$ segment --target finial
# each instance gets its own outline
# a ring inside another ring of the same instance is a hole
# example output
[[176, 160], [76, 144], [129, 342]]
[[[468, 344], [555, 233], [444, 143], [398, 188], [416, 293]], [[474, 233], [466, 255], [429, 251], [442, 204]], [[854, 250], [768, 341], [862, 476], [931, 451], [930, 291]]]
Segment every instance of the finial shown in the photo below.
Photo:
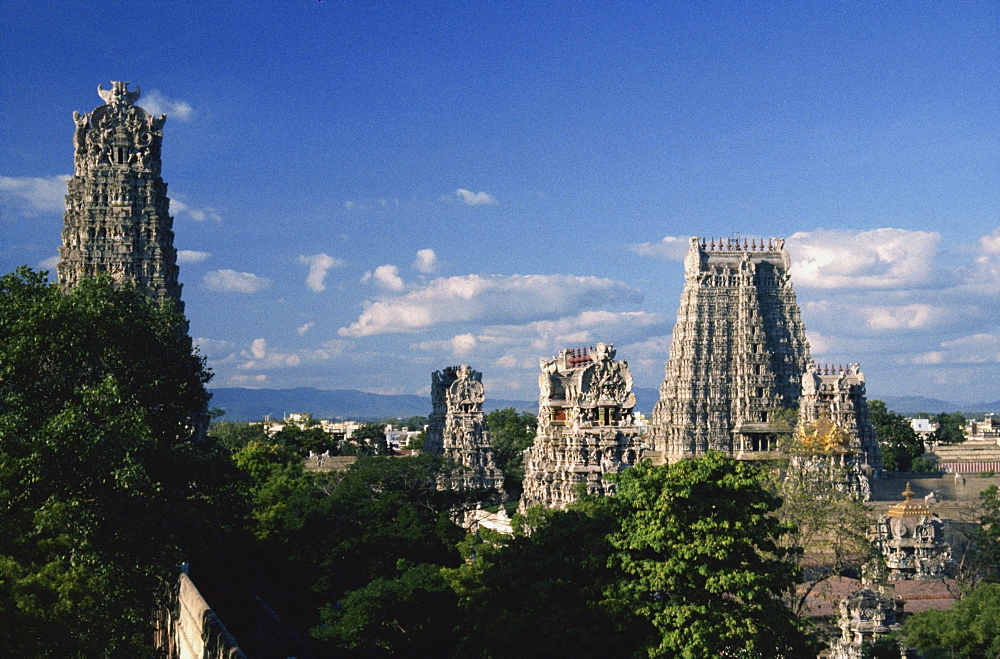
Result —
[[908, 501], [912, 499], [915, 495], [911, 488], [911, 482], [907, 481], [905, 490], [901, 493], [906, 499]]
[[99, 96], [104, 100], [106, 104], [113, 105], [123, 104], [132, 105], [139, 99], [141, 93], [137, 85], [134, 91], [128, 91], [129, 82], [119, 81], [112, 81], [112, 88], [109, 90], [104, 90], [99, 83], [97, 88]]

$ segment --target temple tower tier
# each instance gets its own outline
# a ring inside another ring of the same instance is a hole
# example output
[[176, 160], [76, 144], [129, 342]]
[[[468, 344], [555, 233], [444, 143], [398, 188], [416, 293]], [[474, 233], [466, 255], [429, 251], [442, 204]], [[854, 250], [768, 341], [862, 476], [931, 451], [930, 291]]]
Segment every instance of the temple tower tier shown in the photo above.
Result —
[[613, 494], [615, 485], [605, 478], [635, 464], [644, 449], [634, 418], [635, 397], [632, 392], [633, 380], [627, 362], [615, 360], [614, 345], [600, 343], [588, 349], [565, 349], [554, 359], [541, 362], [538, 432], [533, 444], [526, 452], [521, 511], [536, 504], [561, 509], [578, 498], [577, 489], [581, 485], [589, 494], [600, 495]]
[[753, 459], [775, 452], [780, 439], [791, 433], [784, 411], [798, 409], [803, 376], [810, 362], [809, 349], [789, 273], [790, 259], [781, 238], [708, 240], [692, 236], [685, 260], [685, 282], [660, 396], [653, 415], [655, 453], [650, 457], [674, 461], [716, 450], [738, 458]]
[[503, 496], [503, 475], [495, 463], [482, 405], [485, 399], [481, 373], [464, 364], [447, 368], [432, 373], [432, 388], [431, 393], [433, 410], [430, 416], [424, 448], [426, 452], [443, 457], [454, 465], [454, 469], [442, 477], [442, 486], [456, 490], [481, 489], [495, 489]]
[[108, 272], [116, 282], [134, 284], [159, 301], [172, 300], [177, 310], [183, 312], [167, 190], [161, 174], [162, 129], [167, 116], [154, 117], [135, 104], [139, 97], [139, 90], [129, 91], [127, 82], [113, 81], [111, 90], [97, 89], [105, 104], [84, 115], [74, 112], [76, 126], [75, 139], [74, 175], [68, 184], [57, 279], [64, 288], [73, 287], [84, 277]]

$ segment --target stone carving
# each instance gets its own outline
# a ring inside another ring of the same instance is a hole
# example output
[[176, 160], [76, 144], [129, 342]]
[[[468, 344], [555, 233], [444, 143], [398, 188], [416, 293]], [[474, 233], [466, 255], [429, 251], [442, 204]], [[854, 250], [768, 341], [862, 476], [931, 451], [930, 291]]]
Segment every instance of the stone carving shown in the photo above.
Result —
[[904, 493], [905, 500], [892, 506], [878, 521], [875, 531], [874, 544], [885, 560], [889, 580], [929, 579], [947, 576], [952, 566], [951, 547], [944, 541], [944, 523], [930, 508], [926, 502], [913, 500], [914, 494], [908, 481]]
[[[858, 364], [848, 364], [846, 368], [842, 366], [821, 366], [811, 365], [803, 380], [802, 394], [799, 403], [798, 449], [805, 448], [810, 440], [824, 445], [815, 447], [817, 454], [822, 453], [826, 459], [837, 462], [845, 480], [840, 486], [857, 498], [867, 501], [870, 497], [870, 478], [880, 476], [882, 471], [881, 452], [877, 442], [866, 398], [865, 379]], [[817, 442], [820, 434], [825, 434], [825, 441]]]
[[829, 656], [833, 659], [861, 659], [863, 655], [862, 646], [866, 643], [872, 643], [898, 629], [903, 606], [895, 600], [893, 586], [878, 586], [871, 584], [866, 584], [839, 602], [839, 615], [838, 622], [842, 635], [833, 642]]
[[582, 484], [588, 493], [600, 495], [613, 493], [613, 484], [604, 478], [636, 463], [643, 449], [639, 432], [634, 422], [633, 411], [635, 399], [632, 389], [633, 380], [626, 361], [615, 361], [616, 353], [612, 345], [600, 343], [590, 349], [565, 349], [554, 359], [540, 362], [538, 433], [525, 458], [525, 475], [520, 510], [536, 505], [561, 508], [578, 498], [574, 488]]
[[457, 468], [444, 477], [442, 485], [457, 490], [480, 488], [495, 489], [503, 495], [503, 475], [495, 464], [482, 406], [485, 399], [481, 373], [472, 369], [467, 364], [447, 368], [432, 374], [432, 400], [433, 410], [430, 416], [424, 450], [429, 453], [441, 456], [453, 462]]
[[775, 411], [798, 408], [803, 376], [810, 362], [809, 349], [788, 272], [790, 261], [782, 239], [729, 239], [709, 242], [693, 236], [685, 260], [685, 283], [660, 396], [653, 415], [655, 455], [650, 457], [672, 461], [703, 454], [709, 450], [718, 450], [735, 457], [750, 458], [776, 450], [779, 439], [791, 431], [775, 417]]
[[139, 97], [139, 90], [129, 91], [127, 82], [114, 81], [109, 91], [98, 86], [98, 92], [105, 104], [84, 115], [74, 112], [75, 132], [74, 175], [68, 184], [58, 276], [63, 288], [73, 287], [84, 277], [107, 272], [118, 282], [130, 282], [147, 291], [158, 300], [172, 300], [179, 311], [183, 311], [167, 192], [167, 187], [160, 175], [162, 134], [166, 116], [154, 117], [135, 104]]

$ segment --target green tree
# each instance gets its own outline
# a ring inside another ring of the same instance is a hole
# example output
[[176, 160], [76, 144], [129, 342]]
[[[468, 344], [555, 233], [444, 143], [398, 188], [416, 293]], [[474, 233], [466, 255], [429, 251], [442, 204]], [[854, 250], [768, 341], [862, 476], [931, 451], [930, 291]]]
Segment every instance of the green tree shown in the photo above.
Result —
[[43, 275], [24, 268], [0, 278], [0, 555], [0, 646], [8, 656], [141, 654], [148, 641], [155, 591], [180, 563], [218, 540], [236, 504], [223, 453], [201, 437], [208, 397], [203, 384], [210, 378], [184, 329], [184, 319], [168, 307], [159, 307], [133, 288], [115, 288], [107, 278], [89, 279], [65, 294]]
[[650, 656], [750, 656], [789, 657], [816, 655], [801, 624], [783, 602], [781, 597], [800, 582], [800, 569], [794, 561], [798, 550], [782, 546], [781, 540], [793, 530], [774, 516], [782, 501], [765, 487], [765, 477], [757, 467], [711, 452], [700, 459], [683, 460], [670, 466], [654, 467], [647, 461], [619, 474], [617, 492], [622, 528], [611, 536], [612, 564], [629, 576], [607, 589], [609, 601], [650, 621], [657, 633], [645, 645]]
[[959, 563], [959, 578], [965, 584], [974, 586], [981, 581], [1000, 583], [1000, 490], [995, 484], [980, 492], [975, 515], [977, 523], [971, 526], [966, 532], [967, 548]]
[[235, 452], [242, 448], [252, 441], [266, 442], [267, 437], [262, 424], [216, 420], [211, 423], [208, 430], [209, 435], [231, 452]]
[[343, 455], [374, 456], [385, 456], [389, 454], [384, 425], [377, 423], [369, 423], [361, 426], [352, 433], [351, 438], [341, 443], [340, 452]]
[[490, 411], [486, 416], [486, 422], [490, 437], [495, 462], [504, 475], [504, 488], [511, 500], [520, 497], [524, 475], [523, 452], [532, 445], [537, 429], [537, 417], [529, 412], [519, 413], [512, 407]]
[[943, 444], [957, 444], [965, 441], [965, 424], [966, 420], [963, 414], [959, 413], [940, 413], [933, 416], [934, 423], [938, 424], [938, 428], [930, 436], [931, 441]]
[[869, 403], [871, 418], [883, 456], [883, 466], [888, 471], [908, 472], [911, 468], [913, 459], [923, 454], [924, 450], [921, 442], [906, 417], [888, 410], [884, 401], [872, 400]]
[[974, 588], [967, 596], [947, 610], [932, 610], [916, 613], [908, 617], [903, 626], [903, 636], [907, 644], [917, 649], [928, 659], [996, 657], [1000, 655], [1000, 584], [983, 582]]

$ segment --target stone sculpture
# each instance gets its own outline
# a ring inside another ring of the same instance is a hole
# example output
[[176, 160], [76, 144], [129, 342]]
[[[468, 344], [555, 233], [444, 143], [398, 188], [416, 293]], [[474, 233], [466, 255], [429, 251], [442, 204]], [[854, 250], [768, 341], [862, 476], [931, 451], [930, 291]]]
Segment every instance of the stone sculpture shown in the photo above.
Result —
[[615, 361], [614, 345], [599, 343], [588, 349], [565, 349], [554, 359], [541, 361], [538, 431], [535, 441], [525, 454], [525, 473], [520, 510], [536, 505], [561, 508], [577, 499], [576, 486], [583, 485], [588, 493], [598, 495], [613, 493], [613, 484], [604, 478], [636, 463], [643, 449], [639, 431], [635, 425], [633, 413], [635, 398], [632, 392], [633, 380], [626, 361]]
[[931, 579], [947, 576], [952, 566], [951, 548], [944, 539], [944, 523], [930, 508], [926, 502], [913, 500], [914, 494], [908, 481], [903, 495], [905, 500], [894, 505], [879, 520], [876, 526], [874, 544], [885, 560], [889, 580]]
[[107, 272], [118, 283], [131, 282], [158, 300], [172, 300], [178, 312], [183, 310], [166, 184], [160, 176], [162, 131], [167, 116], [154, 117], [135, 104], [139, 97], [139, 89], [130, 92], [127, 82], [113, 81], [110, 91], [97, 87], [104, 104], [85, 116], [74, 112], [75, 132], [74, 176], [69, 180], [57, 277], [64, 288], [73, 287], [84, 277]]
[[433, 410], [430, 416], [424, 448], [426, 452], [444, 457], [456, 466], [443, 479], [442, 486], [457, 490], [464, 490], [480, 488], [495, 489], [503, 495], [503, 476], [494, 461], [489, 434], [482, 409], [485, 398], [481, 373], [472, 369], [467, 365], [458, 365], [432, 373], [432, 388], [431, 393]]

